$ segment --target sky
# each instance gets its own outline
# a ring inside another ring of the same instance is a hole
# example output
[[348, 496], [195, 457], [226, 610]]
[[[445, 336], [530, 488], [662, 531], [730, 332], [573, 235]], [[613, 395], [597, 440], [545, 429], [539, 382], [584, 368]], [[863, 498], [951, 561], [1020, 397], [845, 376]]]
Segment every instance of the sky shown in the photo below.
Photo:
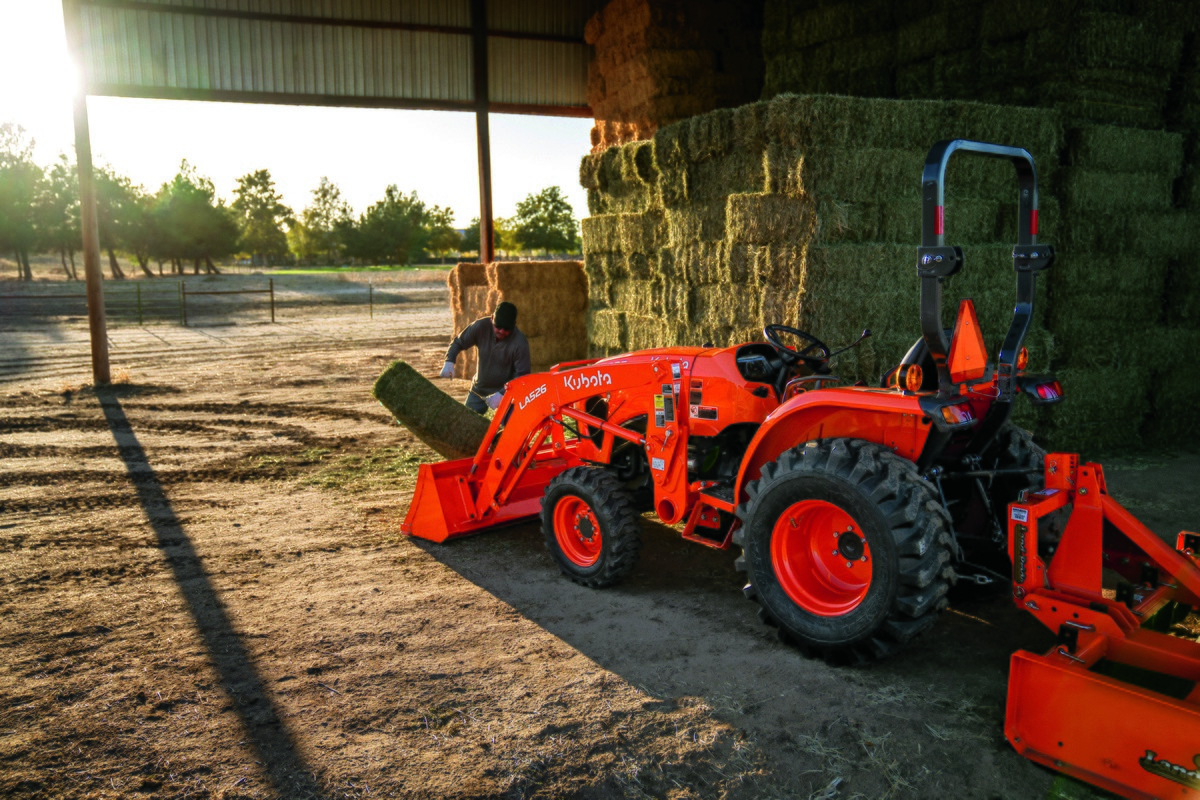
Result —
[[[285, 202], [298, 213], [306, 207], [322, 176], [330, 177], [357, 214], [381, 198], [387, 185], [396, 184], [402, 192], [416, 191], [424, 203], [452, 208], [459, 228], [480, 214], [474, 115], [470, 113], [305, 107], [90, 97], [88, 107], [93, 157], [153, 192], [177, 173], [182, 158], [196, 166], [200, 174], [212, 179], [219, 195], [230, 201], [237, 177], [258, 169], [268, 168]], [[46, 166], [63, 151], [73, 158], [74, 139], [71, 100], [76, 75], [67, 55], [60, 0], [0, 0], [0, 31], [4, 31], [4, 68], [0, 70], [0, 123], [16, 122], [36, 141], [35, 159]], [[590, 148], [591, 119], [490, 115], [494, 215], [512, 216], [519, 200], [548, 186], [560, 186], [579, 219], [587, 215], [585, 193], [578, 183], [578, 163]]]

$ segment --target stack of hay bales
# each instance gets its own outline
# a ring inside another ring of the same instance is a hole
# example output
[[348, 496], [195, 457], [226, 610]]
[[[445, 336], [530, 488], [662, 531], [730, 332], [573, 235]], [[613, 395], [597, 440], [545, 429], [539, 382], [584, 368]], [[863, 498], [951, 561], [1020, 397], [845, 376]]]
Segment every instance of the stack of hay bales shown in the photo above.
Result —
[[[451, 307], [454, 333], [459, 333], [478, 318], [489, 315], [491, 311], [487, 306], [488, 285], [486, 265], [474, 263], [460, 263], [450, 271], [447, 282], [450, 290]], [[475, 374], [478, 365], [476, 349], [472, 348], [459, 355], [458, 376], [469, 377]]]
[[591, 134], [595, 152], [628, 141], [649, 138], [660, 126], [722, 106], [737, 105], [755, 99], [762, 84], [761, 33], [761, 5], [727, 3], [714, 0], [613, 0], [591, 18], [585, 30], [585, 41], [595, 49], [589, 68], [588, 98], [597, 122]]
[[[708, 114], [662, 129], [651, 142], [630, 144], [584, 160], [581, 175], [593, 217], [583, 220], [585, 265], [591, 285], [591, 344], [601, 353], [675, 344], [720, 344], [761, 337], [762, 326], [777, 321], [809, 330], [833, 346], [847, 344], [869, 326], [873, 338], [840, 358], [838, 372], [874, 383], [920, 335], [915, 249], [920, 237], [920, 176], [925, 154], [934, 141], [954, 135], [1023, 142], [1043, 164], [1056, 165], [1060, 134], [1056, 115], [1047, 111], [1003, 109], [966, 103], [912, 102], [797, 96]], [[1013, 292], [1010, 250], [1016, 234], [1016, 180], [1009, 163], [957, 158], [948, 170], [947, 240], [971, 247], [966, 271], [947, 284], [948, 325], [956, 297], [975, 296], [985, 330], [996, 342], [1006, 328]], [[1053, 235], [1054, 201], [1043, 201], [1043, 216]]]
[[763, 98], [786, 92], [851, 94], [857, 96], [935, 99], [977, 99], [990, 103], [1057, 108], [1067, 121], [1089, 121], [1154, 129], [1162, 126], [1172, 78], [1178, 71], [1185, 30], [1179, 20], [1196, 16], [1192, 0], [1073, 0], [1061, 4], [1039, 0], [930, 0], [918, 3], [894, 3], [883, 0], [766, 0], [763, 51], [767, 69]]
[[1180, 134], [1093, 125], [1069, 131], [1059, 192], [1064, 213], [1063, 233], [1056, 242], [1060, 255], [1049, 275], [1051, 306], [1050, 323], [1058, 345], [1057, 371], [1069, 400], [1048, 417], [1056, 439], [1082, 439], [1098, 449], [1134, 448], [1153, 430], [1164, 430], [1157, 422], [1167, 410], [1163, 393], [1179, 364], [1171, 351], [1180, 338], [1170, 320], [1173, 302], [1168, 291], [1169, 274], [1188, 257], [1189, 219], [1186, 211], [1174, 207], [1173, 187], [1182, 172], [1183, 144]]
[[517, 325], [529, 341], [533, 372], [545, 371], [555, 364], [585, 359], [588, 351], [587, 338], [588, 283], [579, 261], [531, 261], [527, 262], [494, 262], [487, 265], [488, 291], [485, 308], [492, 310], [502, 301], [512, 302], [518, 309]]
[[[584, 264], [589, 280], [589, 335], [594, 355], [667, 345], [725, 344], [761, 337], [762, 325], [776, 321], [808, 330], [835, 348], [850, 342], [866, 327], [873, 337], [837, 359], [837, 374], [874, 384], [919, 336], [919, 285], [914, 264], [920, 237], [920, 174], [927, 149], [940, 138], [970, 138], [1022, 145], [1036, 157], [1042, 190], [1040, 239], [1057, 245], [1061, 259], [1039, 283], [1038, 316], [1028, 341], [1032, 370], [1061, 370], [1070, 399], [1041, 417], [1021, 402], [1023, 424], [1039, 426], [1054, 446], [1096, 451], [1128, 444], [1164, 416], [1168, 386], [1176, 373], [1181, 387], [1196, 384], [1196, 370], [1167, 370], [1168, 354], [1148, 352], [1146, 330], [1157, 325], [1170, 348], [1186, 347], [1200, 320], [1182, 323], [1182, 300], [1163, 305], [1173, 265], [1191, 259], [1187, 215], [1172, 206], [1172, 183], [1182, 168], [1182, 140], [1175, 135], [1099, 126], [1063, 130], [1061, 114], [1051, 110], [936, 101], [902, 101], [824, 96], [781, 96], [769, 102], [709, 113], [662, 129], [649, 142], [637, 142], [585, 158], [580, 169], [592, 216], [583, 222]], [[1016, 180], [1011, 166], [1004, 161], [956, 155], [947, 171], [946, 241], [966, 248], [966, 269], [945, 283], [944, 322], [951, 325], [958, 298], [974, 298], [986, 341], [995, 350], [1010, 323], [1016, 288], [1010, 253], [1016, 234]], [[1129, 380], [1119, 371], [1134, 363]]]

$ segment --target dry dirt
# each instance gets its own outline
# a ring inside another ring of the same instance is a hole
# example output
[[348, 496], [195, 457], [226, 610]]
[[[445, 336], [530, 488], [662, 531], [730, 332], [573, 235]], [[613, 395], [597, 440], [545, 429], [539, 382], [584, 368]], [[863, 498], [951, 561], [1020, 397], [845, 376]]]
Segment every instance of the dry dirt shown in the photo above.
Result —
[[[673, 529], [646, 521], [643, 557], [631, 581], [600, 592], [575, 586], [554, 570], [532, 523], [438, 546], [398, 534], [420, 461], [433, 457], [369, 397], [370, 384], [392, 359], [403, 358], [434, 374], [451, 332], [446, 295], [437, 273], [399, 278], [391, 288], [411, 296], [369, 318], [321, 303], [293, 303], [274, 326], [253, 315], [188, 330], [171, 324], [110, 330], [115, 386], [97, 391], [90, 384], [86, 326], [78, 319], [0, 322], [0, 795], [7, 797], [312, 797], [1022, 798], [1090, 796], [1088, 791], [1016, 756], [1001, 733], [1008, 655], [1017, 648], [1047, 649], [1053, 637], [1013, 608], [1005, 593], [958, 592], [935, 630], [899, 657], [863, 669], [831, 668], [778, 643], [742, 597], [733, 555], [684, 542]], [[1196, 527], [1197, 455], [1161, 454], [1109, 463], [1113, 492], [1161, 534]]]

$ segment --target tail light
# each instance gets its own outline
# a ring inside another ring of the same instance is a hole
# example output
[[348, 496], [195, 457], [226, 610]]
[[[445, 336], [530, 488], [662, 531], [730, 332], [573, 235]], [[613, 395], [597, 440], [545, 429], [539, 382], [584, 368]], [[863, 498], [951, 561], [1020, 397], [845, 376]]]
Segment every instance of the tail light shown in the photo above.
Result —
[[1024, 371], [1028, 364], [1028, 360], [1029, 356], [1028, 351], [1025, 347], [1022, 347], [1019, 352], [1016, 361], [1016, 367], [1018, 371]]
[[1040, 384], [1034, 387], [1034, 392], [1041, 401], [1045, 402], [1049, 402], [1061, 399], [1062, 395], [1061, 384], [1057, 381]]
[[954, 426], [967, 424], [973, 422], [975, 418], [968, 402], [954, 405], [944, 406], [939, 410], [944, 420], [949, 424]]

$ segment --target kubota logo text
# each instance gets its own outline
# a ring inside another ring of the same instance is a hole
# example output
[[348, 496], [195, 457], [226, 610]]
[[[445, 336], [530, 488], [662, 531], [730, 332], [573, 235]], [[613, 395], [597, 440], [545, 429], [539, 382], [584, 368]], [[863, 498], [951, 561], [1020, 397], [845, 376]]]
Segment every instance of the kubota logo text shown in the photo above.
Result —
[[542, 384], [537, 388], [530, 392], [518, 405], [518, 410], [522, 410], [535, 399], [543, 394], [547, 391], [547, 384]]
[[612, 378], [608, 373], [597, 371], [591, 374], [569, 374], [564, 376], [564, 384], [568, 389], [575, 390], [586, 388], [593, 388], [612, 384]]
[[1145, 755], [1139, 759], [1139, 765], [1146, 771], [1182, 785], [1195, 789], [1200, 789], [1200, 753], [1193, 758], [1194, 769], [1189, 769], [1185, 766], [1175, 764], [1164, 758], [1158, 758], [1157, 752], [1147, 749]]

